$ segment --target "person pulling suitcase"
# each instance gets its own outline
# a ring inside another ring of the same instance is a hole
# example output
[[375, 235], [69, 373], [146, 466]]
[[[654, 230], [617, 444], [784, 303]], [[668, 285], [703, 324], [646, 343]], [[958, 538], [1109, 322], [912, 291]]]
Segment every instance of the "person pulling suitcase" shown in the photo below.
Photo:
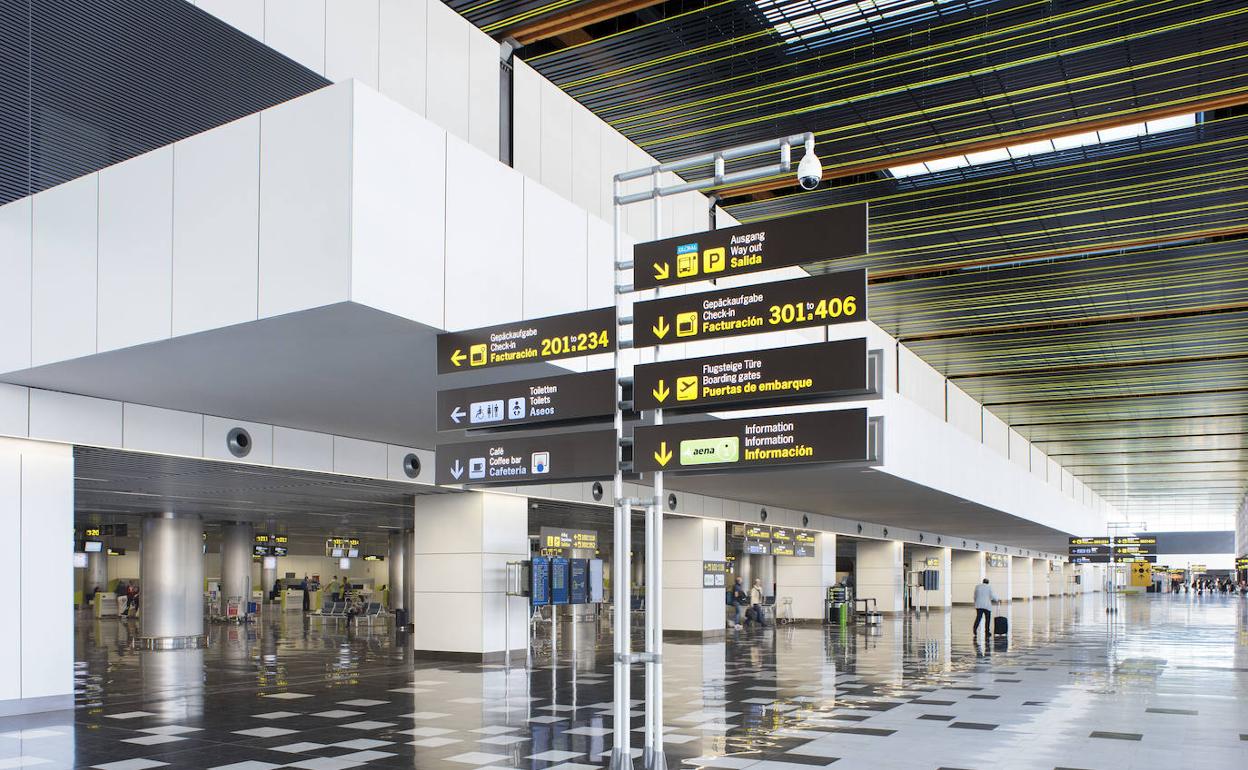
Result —
[[[989, 583], [988, 579], [984, 578], [981, 584], [976, 586], [974, 592], [974, 602], [976, 609], [976, 617], [973, 626], [973, 638], [977, 633], [982, 620], [985, 624], [985, 639], [990, 638], [994, 632], [994, 628], [992, 612], [993, 606], [998, 600]], [[998, 618], [999, 621], [1005, 618]]]

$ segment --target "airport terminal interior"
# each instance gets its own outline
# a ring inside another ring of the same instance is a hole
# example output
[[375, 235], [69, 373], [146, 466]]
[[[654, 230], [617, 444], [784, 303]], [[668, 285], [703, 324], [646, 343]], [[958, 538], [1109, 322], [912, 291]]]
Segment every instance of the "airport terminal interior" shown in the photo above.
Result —
[[0, 769], [808, 770], [813, 767], [942, 770], [1248, 768], [1248, 67], [1248, 2], [1232, 0], [2, 0], [0, 26], [0, 571], [7, 613], [0, 635]]

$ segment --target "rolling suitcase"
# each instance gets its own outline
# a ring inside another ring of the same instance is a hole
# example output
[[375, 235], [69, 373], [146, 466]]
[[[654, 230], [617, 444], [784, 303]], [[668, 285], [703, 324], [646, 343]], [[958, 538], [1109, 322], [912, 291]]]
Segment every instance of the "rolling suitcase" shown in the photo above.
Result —
[[993, 620], [993, 634], [999, 636], [1008, 634], [1008, 618], [1001, 616], [995, 616]]

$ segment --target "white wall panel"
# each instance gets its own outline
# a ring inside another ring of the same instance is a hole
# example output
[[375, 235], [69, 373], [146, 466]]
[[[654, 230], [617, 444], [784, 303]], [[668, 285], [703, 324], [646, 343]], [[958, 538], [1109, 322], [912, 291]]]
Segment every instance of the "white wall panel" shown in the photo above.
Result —
[[334, 461], [334, 472], [350, 475], [374, 478], [386, 478], [388, 457], [386, 444], [346, 437], [336, 436], [333, 441]]
[[469, 140], [471, 144], [495, 159], [499, 158], [500, 138], [500, 79], [501, 75], [500, 52], [498, 43], [475, 27], [470, 27], [468, 36], [469, 54], [469, 93], [468, 112]]
[[594, 216], [610, 218], [610, 210], [602, 212], [603, 186], [610, 187], [610, 180], [602, 170], [602, 139], [604, 122], [583, 106], [572, 101], [571, 182], [571, 201]]
[[308, 68], [321, 74], [325, 74], [325, 12], [326, 0], [265, 0], [265, 43], [276, 50]]
[[258, 40], [264, 40], [265, 2], [261, 0], [196, 0], [195, 5]]
[[193, 457], [199, 457], [203, 454], [204, 420], [201, 414], [127, 403], [123, 405], [123, 447], [127, 449]]
[[267, 110], [261, 116], [261, 155], [259, 269], [259, 315], [263, 318], [347, 300], [350, 262], [352, 83], [334, 85]]
[[98, 294], [98, 350], [103, 352], [168, 338], [172, 334], [173, 186], [173, 149], [171, 145], [101, 170], [99, 175]]
[[444, 131], [367, 88], [356, 89], [353, 141], [354, 152], [352, 220], [351, 300], [436, 327], [443, 322], [446, 136]]
[[4, 276], [0, 283], [0, 373], [28, 368], [31, 364], [31, 223], [32, 201], [28, 198], [0, 207], [0, 276]]
[[1042, 479], [1046, 479], [1048, 468], [1048, 456], [1040, 450], [1034, 445], [1029, 445], [1030, 463], [1031, 472], [1035, 475]]
[[1009, 455], [1011, 461], [1026, 469], [1030, 469], [1030, 443], [1016, 431], [1012, 429], [1008, 429]]
[[426, 97], [426, 117], [461, 139], [469, 140], [469, 33], [476, 28], [441, 1], [429, 0], [427, 7], [428, 32], [427, 41], [427, 58], [433, 65], [428, 70]]
[[544, 79], [541, 82], [541, 175], [538, 181], [566, 199], [572, 200], [572, 108], [574, 103], [571, 97], [552, 83]]
[[[390, 445], [387, 448], [387, 478], [399, 481], [417, 481], [433, 483], [434, 479], [434, 467], [435, 459], [434, 452], [430, 450]], [[420, 461], [421, 466], [419, 475], [414, 479], [409, 478], [404, 470], [403, 461], [404, 457], [410, 453], [416, 454]]]
[[[20, 540], [22, 553], [20, 586], [21, 686], [23, 699], [73, 694], [73, 567], [70, 546], [73, 537], [74, 493], [72, 448], [68, 447], [33, 446], [28, 443], [22, 451]], [[5, 660], [6, 668], [13, 661]]]
[[174, 206], [172, 300], [172, 334], [177, 336], [255, 320], [257, 309], [260, 118], [254, 115], [183, 140], [174, 146]]
[[1047, 473], [1046, 475], [1048, 483], [1056, 488], [1060, 488], [1062, 480], [1062, 468], [1058, 463], [1050, 458], [1047, 462]]
[[532, 180], [524, 179], [524, 293], [523, 312], [525, 317], [533, 318], [581, 310], [587, 308], [587, 214], [572, 203]]
[[96, 353], [97, 209], [98, 176], [93, 174], [67, 183], [35, 195], [33, 204], [32, 273], [32, 365], [37, 366]]
[[523, 176], [463, 142], [450, 136], [447, 144], [446, 225], [445, 328], [449, 330], [464, 329], [519, 319], [522, 315]]
[[944, 420], [945, 404], [944, 379], [942, 375], [907, 348], [901, 345], [898, 356], [899, 380], [900, 393], [920, 405], [930, 413]]
[[1004, 457], [1008, 456], [1008, 428], [1005, 423], [990, 411], [984, 410], [983, 415], [984, 433], [983, 444]]
[[426, 114], [427, 42], [427, 0], [380, 0], [379, 9], [379, 86], [382, 93], [421, 115]]
[[213, 416], [204, 416], [203, 425], [203, 456], [208, 459], [231, 461], [239, 460], [228, 449], [227, 440], [230, 432], [236, 427], [245, 429], [251, 438], [252, 447], [251, 452], [241, 461], [259, 464], [269, 464], [274, 462], [274, 428], [269, 425]]
[[614, 288], [615, 272], [613, 268], [614, 250], [613, 229], [609, 223], [590, 215], [587, 220], [588, 229], [587, 246], [587, 307], [594, 308], [613, 305], [615, 299]]
[[77, 395], [32, 389], [30, 393], [30, 437], [34, 438], [80, 444], [116, 447], [122, 445], [122, 406], [120, 402]]
[[[21, 533], [21, 454], [13, 449], [17, 444], [0, 440], [0, 526], [7, 533]], [[0, 672], [0, 701], [21, 699], [21, 679], [22, 639], [20, 632], [15, 634], [11, 628], [0, 636]], [[10, 607], [11, 615], [16, 608], [17, 619], [20, 623], [22, 544], [21, 536], [0, 538], [0, 579], [10, 590], [17, 602], [17, 607]]]
[[275, 426], [273, 430], [273, 463], [283, 467], [332, 472], [334, 447], [332, 435]]
[[512, 166], [524, 176], [541, 181], [542, 134], [541, 123], [542, 112], [541, 108], [542, 88], [545, 80], [528, 65], [518, 58], [514, 58], [513, 84]]
[[17, 436], [27, 436], [29, 429], [29, 391], [24, 387], [0, 383], [0, 435]]
[[954, 384], [949, 383], [947, 391], [948, 407], [948, 423], [963, 433], [977, 441], [981, 439], [981, 405]]
[[600, 172], [603, 180], [603, 185], [600, 192], [602, 199], [600, 210], [602, 218], [608, 222], [612, 222], [614, 205], [612, 178], [617, 174], [629, 169], [627, 158], [629, 141], [619, 132], [603, 123], [600, 130], [601, 152]]
[[325, 77], [335, 82], [354, 78], [376, 89], [379, 84], [379, 0], [325, 0]]

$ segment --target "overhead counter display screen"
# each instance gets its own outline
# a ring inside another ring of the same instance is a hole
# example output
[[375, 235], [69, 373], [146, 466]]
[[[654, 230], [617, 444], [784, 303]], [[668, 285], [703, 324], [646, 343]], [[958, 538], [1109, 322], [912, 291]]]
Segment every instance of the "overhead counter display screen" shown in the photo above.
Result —
[[706, 408], [738, 403], [806, 400], [837, 393], [867, 391], [867, 342], [860, 338], [855, 339], [637, 365], [634, 370], [634, 406], [639, 410], [694, 408]]
[[611, 369], [580, 374], [561, 375], [509, 383], [445, 390], [438, 392], [438, 431], [447, 431], [484, 428], [512, 427], [538, 423], [585, 420], [614, 415], [616, 390], [614, 373]]
[[585, 431], [532, 436], [504, 436], [493, 440], [438, 445], [436, 451], [436, 484], [512, 484], [530, 482], [605, 479], [613, 476], [616, 462], [616, 438], [614, 430]]
[[808, 463], [863, 461], [868, 458], [867, 435], [867, 412], [864, 408], [833, 411], [798, 413], [756, 418], [717, 420], [639, 427], [634, 430], [634, 470], [641, 472], [668, 471], [714, 471], [779, 466]]
[[867, 318], [866, 274], [863, 269], [756, 285], [733, 289], [721, 289], [634, 303], [634, 345], [640, 347], [861, 321]]
[[825, 210], [634, 245], [634, 287], [640, 290], [750, 273], [816, 261], [865, 254], [868, 249], [868, 204], [858, 203]]
[[584, 355], [614, 352], [616, 344], [616, 315], [614, 307], [608, 307], [464, 331], [439, 334], [437, 340], [439, 374], [472, 371], [510, 364], [534, 363]]

